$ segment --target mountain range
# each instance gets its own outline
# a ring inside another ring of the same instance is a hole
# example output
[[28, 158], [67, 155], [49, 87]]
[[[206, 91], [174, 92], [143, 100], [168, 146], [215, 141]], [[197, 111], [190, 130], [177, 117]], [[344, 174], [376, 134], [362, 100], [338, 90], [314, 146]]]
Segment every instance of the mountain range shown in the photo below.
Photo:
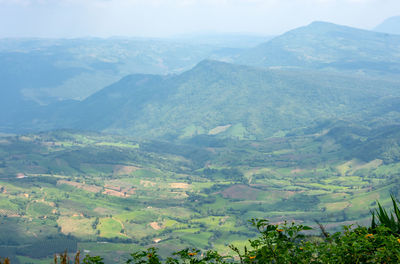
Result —
[[[398, 77], [400, 72], [400, 36], [357, 29], [324, 22], [315, 22], [307, 26], [292, 30], [265, 43], [238, 53], [226, 54], [233, 63], [205, 60], [190, 70], [181, 73], [165, 75], [149, 74], [135, 74], [129, 75], [80, 101], [68, 100], [40, 106], [31, 101], [11, 99], [21, 95], [21, 90], [15, 89], [1, 98], [4, 102], [2, 112], [7, 115], [0, 116], [3, 131], [32, 131], [62, 128], [82, 129], [133, 135], [142, 138], [188, 138], [198, 135], [254, 139], [286, 134], [326, 120], [344, 120], [374, 125], [395, 123], [400, 120], [397, 104], [400, 97], [400, 81]], [[19, 77], [8, 74], [3, 74], [8, 78]], [[53, 74], [51, 79], [58, 80], [57, 74]], [[112, 63], [113, 67], [117, 67], [118, 63]]]

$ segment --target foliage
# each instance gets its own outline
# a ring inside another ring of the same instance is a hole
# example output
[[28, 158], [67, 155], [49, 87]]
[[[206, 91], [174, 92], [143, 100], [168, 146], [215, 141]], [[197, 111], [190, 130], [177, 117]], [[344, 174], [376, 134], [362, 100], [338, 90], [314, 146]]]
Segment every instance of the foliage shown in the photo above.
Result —
[[146, 263], [153, 264], [157, 264], [161, 263], [157, 254], [157, 250], [154, 248], [150, 248], [146, 251], [139, 251], [131, 254], [131, 259], [129, 259], [128, 258], [127, 263], [139, 264]]
[[369, 228], [359, 226], [352, 230], [350, 226], [346, 226], [343, 233], [336, 233], [326, 239], [326, 241], [315, 246], [317, 250], [311, 253], [317, 253], [317, 258], [312, 260], [316, 263], [399, 263], [400, 259], [400, 238], [392, 234], [388, 228], [381, 226], [374, 229], [372, 233]]
[[[394, 234], [400, 235], [400, 212], [397, 201], [393, 195], [391, 195], [391, 198], [393, 206], [393, 212], [388, 213], [386, 209], [382, 207], [382, 206], [378, 201], [378, 209], [375, 209], [377, 210], [371, 212], [372, 214], [372, 218], [371, 227], [374, 229], [379, 226], [383, 226], [387, 228]], [[377, 223], [376, 221], [376, 217], [378, 221]]]
[[282, 225], [276, 225], [270, 224], [268, 220], [264, 220], [252, 219], [251, 222], [261, 234], [259, 238], [254, 240], [250, 240], [252, 250], [245, 249], [245, 254], [241, 255], [239, 251], [235, 248], [233, 248], [239, 255], [242, 260], [246, 263], [250, 263], [257, 260], [260, 263], [266, 262], [271, 263], [302, 263], [303, 260], [309, 259], [310, 255], [301, 249], [304, 247], [302, 239], [306, 236], [300, 232], [307, 230], [311, 230], [311, 227], [284, 222]]
[[94, 256], [86, 255], [84, 259], [83, 258], [83, 263], [86, 264], [104, 264], [103, 260], [104, 259], [99, 256]]
[[[293, 223], [284, 223], [280, 225], [270, 224], [268, 220], [262, 220], [252, 219], [252, 224], [257, 227], [260, 233], [260, 237], [250, 241], [251, 248], [250, 250], [245, 247], [243, 254], [236, 246], [230, 245], [231, 249], [237, 253], [241, 264], [265, 263], [334, 263], [399, 263], [400, 259], [400, 238], [392, 234], [388, 228], [381, 226], [375, 228], [373, 234], [370, 232], [370, 228], [359, 226], [355, 228], [351, 226], [344, 226], [344, 232], [338, 232], [331, 235], [328, 234], [324, 239], [311, 239], [303, 234], [302, 231], [310, 230], [310, 227]], [[143, 251], [132, 254], [133, 259], [126, 263], [143, 264], [159, 264], [163, 263], [170, 264], [186, 263], [190, 264], [205, 263], [238, 263], [228, 256], [223, 257], [214, 251], [209, 251], [199, 257], [200, 251], [195, 249], [186, 249], [173, 254], [179, 258], [169, 258], [164, 262], [158, 257], [156, 249], [151, 248], [147, 251]]]

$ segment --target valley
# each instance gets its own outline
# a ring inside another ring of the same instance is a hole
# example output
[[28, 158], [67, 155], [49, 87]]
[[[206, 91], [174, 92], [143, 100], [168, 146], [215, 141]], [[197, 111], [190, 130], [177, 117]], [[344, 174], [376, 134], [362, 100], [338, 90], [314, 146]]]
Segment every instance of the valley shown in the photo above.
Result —
[[371, 210], [377, 207], [377, 200], [385, 207], [392, 204], [391, 196], [399, 197], [400, 177], [400, 35], [386, 33], [382, 28], [392, 27], [395, 19], [372, 31], [317, 21], [275, 37], [234, 35], [190, 37], [182, 36], [171, 39], [136, 38], [26, 39], [0, 39], [0, 256], [9, 256], [13, 264], [26, 263], [42, 264], [51, 262], [54, 254], [66, 251], [105, 257], [105, 263], [123, 263], [133, 251], [157, 246], [162, 257], [184, 248], [213, 249], [224, 255], [232, 254], [230, 243], [242, 249], [258, 232], [248, 221], [254, 218], [270, 220], [273, 225], [287, 220], [316, 228], [305, 233], [319, 240], [318, 220], [329, 232], [341, 231], [343, 225], [370, 225]]
[[302, 136], [278, 137], [263, 141], [244, 141], [219, 139], [215, 136], [200, 137], [195, 141], [180, 143], [149, 141], [136, 141], [126, 137], [83, 132], [58, 131], [37, 134], [3, 137], [0, 143], [1, 169], [0, 187], [1, 241], [1, 251], [10, 256], [17, 256], [14, 261], [29, 261], [33, 263], [41, 263], [50, 260], [51, 254], [62, 251], [67, 248], [71, 251], [79, 250], [95, 255], [101, 254], [108, 262], [121, 261], [131, 252], [145, 246], [154, 245], [161, 249], [161, 254], [168, 254], [173, 249], [182, 249], [189, 246], [204, 249], [214, 248], [223, 253], [231, 253], [227, 246], [232, 243], [243, 247], [248, 237], [256, 234], [247, 221], [252, 218], [266, 218], [276, 223], [288, 220], [315, 226], [314, 219], [324, 223], [329, 230], [338, 230], [342, 224], [356, 222], [361, 224], [370, 222], [369, 210], [374, 207], [377, 199], [385, 204], [390, 204], [390, 193], [398, 194], [400, 163], [399, 156], [393, 156], [383, 151], [372, 158], [363, 156], [363, 149], [368, 148], [373, 141], [368, 137], [354, 145], [358, 152], [344, 145], [333, 135], [316, 133]]

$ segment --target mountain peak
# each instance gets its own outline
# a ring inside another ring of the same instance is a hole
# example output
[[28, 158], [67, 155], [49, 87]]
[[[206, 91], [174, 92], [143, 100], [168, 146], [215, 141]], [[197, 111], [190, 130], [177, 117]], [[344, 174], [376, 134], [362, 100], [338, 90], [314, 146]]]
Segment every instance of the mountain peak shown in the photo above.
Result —
[[384, 33], [393, 34], [400, 34], [400, 16], [393, 16], [395, 17], [391, 17], [385, 20], [373, 30]]
[[315, 32], [317, 33], [335, 31], [366, 31], [364, 30], [351, 27], [323, 21], [315, 21], [306, 26], [295, 29], [289, 32], [303, 31], [305, 30]]
[[338, 25], [330, 22], [324, 21], [315, 21], [311, 22], [308, 26], [314, 27], [319, 26], [317, 27], [325, 26], [323, 27], [330, 26], [340, 26]]
[[353, 72], [368, 71], [388, 73], [398, 72], [397, 68], [394, 69], [391, 65], [398, 64], [400, 37], [395, 35], [390, 35], [321, 21], [315, 21], [308, 25], [290, 31], [241, 54], [236, 60], [237, 63], [254, 66], [269, 67], [301, 67], [321, 69], [324, 68], [342, 70], [348, 72]]
[[211, 67], [220, 66], [228, 65], [229, 63], [224, 62], [215, 60], [207, 59], [201, 61], [193, 68], [207, 68]]

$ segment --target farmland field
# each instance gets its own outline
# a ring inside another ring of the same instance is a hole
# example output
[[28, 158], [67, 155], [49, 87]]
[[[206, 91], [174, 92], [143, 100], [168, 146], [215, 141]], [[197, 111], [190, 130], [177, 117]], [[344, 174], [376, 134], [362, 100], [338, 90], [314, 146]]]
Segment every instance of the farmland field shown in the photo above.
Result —
[[[232, 243], [241, 246], [245, 245], [248, 238], [256, 234], [247, 221], [252, 218], [266, 218], [275, 223], [288, 220], [315, 226], [314, 219], [319, 220], [331, 230], [336, 230], [344, 223], [365, 223], [369, 221], [369, 210], [374, 207], [376, 199], [387, 205], [390, 201], [390, 193], [398, 195], [400, 163], [387, 161], [379, 155], [368, 160], [360, 158], [358, 153], [339, 145], [323, 150], [327, 140], [317, 135], [296, 136], [257, 141], [217, 140], [214, 144], [182, 142], [170, 143], [151, 141], [137, 142], [127, 137], [111, 137], [101, 134], [59, 131], [46, 133], [3, 137], [0, 143], [1, 164], [0, 181], [0, 250], [10, 256], [15, 256], [15, 262], [47, 263], [53, 253], [63, 251], [66, 246], [92, 254], [101, 254], [110, 263], [124, 259], [130, 252], [149, 246], [158, 246], [162, 255], [184, 247], [214, 248], [225, 254], [233, 253], [226, 246]], [[43, 250], [37, 251], [35, 245], [41, 245]], [[58, 243], [45, 243], [52, 238]]]

